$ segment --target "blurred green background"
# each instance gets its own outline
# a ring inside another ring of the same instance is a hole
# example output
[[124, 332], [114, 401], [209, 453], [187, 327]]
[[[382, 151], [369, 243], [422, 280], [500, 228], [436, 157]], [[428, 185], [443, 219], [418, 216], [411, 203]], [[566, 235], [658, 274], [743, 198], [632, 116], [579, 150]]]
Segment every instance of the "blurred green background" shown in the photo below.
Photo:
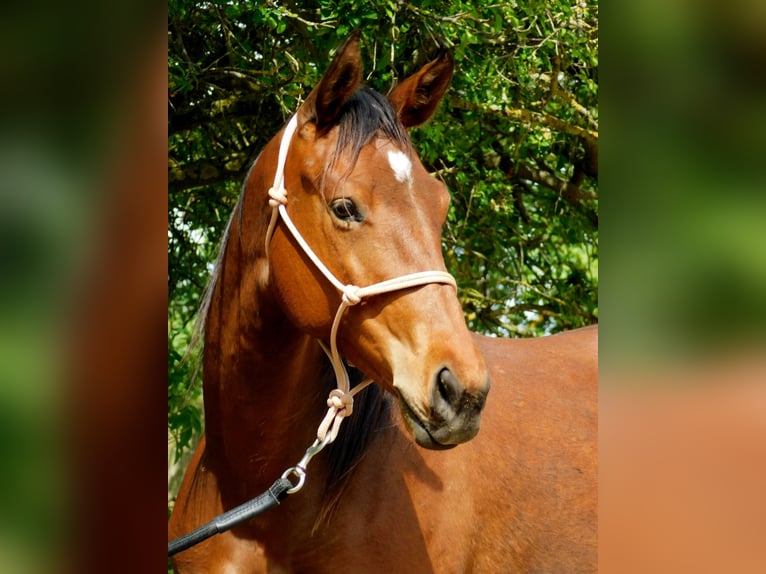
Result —
[[695, 3], [694, 9], [684, 3], [649, 1], [608, 8], [602, 31], [604, 72], [602, 112], [606, 125], [601, 145], [603, 202], [602, 235], [602, 279], [600, 297], [602, 312], [601, 365], [641, 370], [685, 360], [696, 362], [739, 353], [751, 354], [764, 348], [766, 316], [766, 179], [763, 160], [766, 126], [765, 59], [755, 56], [766, 49], [766, 9], [754, 2], [735, 2], [725, 6], [712, 2]]

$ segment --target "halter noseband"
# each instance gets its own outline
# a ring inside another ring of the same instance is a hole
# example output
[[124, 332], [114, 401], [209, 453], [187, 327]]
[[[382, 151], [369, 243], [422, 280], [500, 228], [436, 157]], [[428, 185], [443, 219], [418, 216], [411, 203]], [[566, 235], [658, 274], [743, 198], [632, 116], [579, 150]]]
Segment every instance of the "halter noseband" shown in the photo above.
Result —
[[351, 390], [348, 375], [344, 364], [338, 352], [336, 339], [340, 321], [346, 309], [361, 302], [364, 298], [432, 283], [449, 284], [458, 289], [454, 278], [450, 273], [442, 271], [425, 271], [413, 273], [389, 279], [364, 287], [344, 283], [337, 279], [318, 257], [305, 240], [287, 213], [287, 191], [284, 186], [284, 172], [287, 154], [297, 126], [297, 114], [294, 114], [286, 126], [281, 139], [277, 166], [273, 185], [268, 192], [270, 197], [269, 204], [273, 209], [265, 240], [266, 255], [268, 259], [270, 242], [280, 215], [291, 234], [317, 268], [342, 295], [340, 303], [333, 322], [330, 338], [330, 349], [320, 340], [320, 345], [327, 355], [333, 367], [336, 379], [337, 388], [332, 391], [327, 401], [329, 409], [317, 432], [318, 441], [324, 444], [329, 444], [335, 440], [343, 418], [351, 415], [353, 408], [353, 396], [373, 381], [369, 378]]

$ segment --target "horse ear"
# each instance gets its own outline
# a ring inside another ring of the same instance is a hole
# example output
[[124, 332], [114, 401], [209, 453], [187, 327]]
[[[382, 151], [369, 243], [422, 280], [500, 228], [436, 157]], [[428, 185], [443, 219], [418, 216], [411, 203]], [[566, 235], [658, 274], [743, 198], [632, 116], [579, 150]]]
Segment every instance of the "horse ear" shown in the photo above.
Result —
[[390, 93], [388, 97], [404, 127], [408, 128], [420, 125], [430, 118], [444, 95], [450, 84], [454, 68], [454, 62], [451, 53], [444, 51], [434, 60], [425, 65], [421, 70], [399, 83]]
[[337, 51], [328, 69], [323, 77], [307, 98], [302, 107], [303, 120], [315, 122], [317, 132], [321, 133], [334, 125], [340, 114], [341, 109], [355, 91], [361, 80], [362, 70], [360, 47], [360, 32], [355, 30]]

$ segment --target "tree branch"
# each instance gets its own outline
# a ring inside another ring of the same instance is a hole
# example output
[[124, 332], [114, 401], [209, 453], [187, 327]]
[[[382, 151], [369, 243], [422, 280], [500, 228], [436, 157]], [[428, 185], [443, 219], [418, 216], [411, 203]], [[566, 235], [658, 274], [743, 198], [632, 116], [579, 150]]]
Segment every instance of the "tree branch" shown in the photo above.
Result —
[[191, 188], [212, 185], [228, 181], [243, 181], [246, 176], [251, 164], [251, 155], [246, 153], [234, 153], [225, 157], [200, 160], [179, 165], [172, 161], [169, 162], [168, 177], [168, 188], [170, 192], [177, 192]]
[[184, 109], [175, 111], [169, 114], [169, 125], [168, 130], [170, 135], [197, 127], [201, 125], [225, 119], [259, 116], [263, 117], [278, 118], [281, 123], [281, 111], [274, 101], [267, 99], [262, 93], [244, 94], [235, 94], [227, 98], [217, 100], [213, 102], [206, 102], [202, 105], [184, 106]]
[[542, 109], [554, 98], [558, 98], [562, 100], [585, 118], [592, 127], [597, 131], [598, 129], [598, 121], [594, 118], [586, 107], [578, 102], [573, 95], [560, 84], [559, 79], [561, 72], [561, 57], [555, 54], [552, 59], [552, 69], [550, 74], [546, 73], [534, 74], [533, 76], [536, 80], [548, 83], [550, 88], [546, 97], [541, 103]]
[[598, 132], [570, 124], [556, 117], [544, 112], [537, 112], [521, 108], [507, 108], [491, 104], [478, 105], [461, 98], [454, 97], [450, 101], [451, 105], [456, 108], [465, 110], [478, 111], [482, 113], [490, 113], [502, 116], [512, 120], [534, 124], [541, 124], [561, 132], [580, 137], [593, 144], [598, 142]]
[[578, 203], [582, 200], [593, 200], [599, 198], [595, 192], [586, 190], [571, 182], [559, 179], [549, 172], [541, 169], [533, 169], [526, 164], [518, 162], [507, 175], [537, 183], [555, 191], [572, 204]]

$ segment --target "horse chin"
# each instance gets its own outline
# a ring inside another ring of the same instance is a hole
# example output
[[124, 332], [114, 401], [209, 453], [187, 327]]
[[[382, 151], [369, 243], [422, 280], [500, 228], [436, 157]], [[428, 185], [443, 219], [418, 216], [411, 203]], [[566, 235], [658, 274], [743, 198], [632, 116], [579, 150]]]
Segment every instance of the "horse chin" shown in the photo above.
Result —
[[432, 450], [446, 450], [454, 448], [458, 444], [444, 444], [437, 441], [431, 434], [425, 424], [417, 416], [407, 403], [400, 396], [399, 400], [400, 408], [403, 418], [408, 429], [417, 444], [422, 447]]

